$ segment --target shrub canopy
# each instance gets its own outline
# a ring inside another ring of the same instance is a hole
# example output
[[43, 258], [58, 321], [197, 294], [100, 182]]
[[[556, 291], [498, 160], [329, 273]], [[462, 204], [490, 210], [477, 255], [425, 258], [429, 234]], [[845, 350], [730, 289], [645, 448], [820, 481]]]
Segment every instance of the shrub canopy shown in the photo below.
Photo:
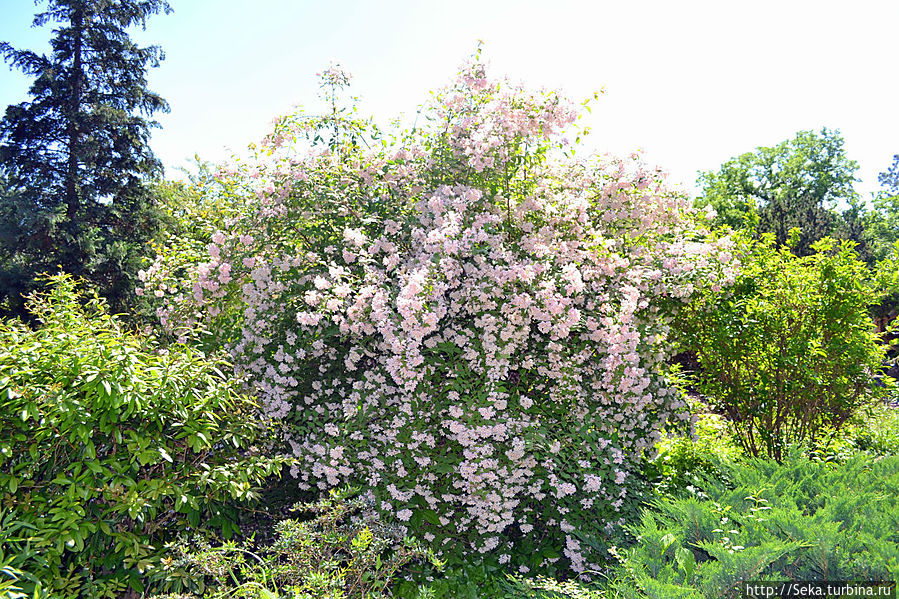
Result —
[[[662, 171], [647, 168], [636, 155], [623, 159], [601, 156], [576, 157], [563, 133], [577, 119], [576, 107], [555, 92], [536, 92], [487, 76], [483, 63], [474, 60], [417, 120], [428, 125], [391, 137], [335, 108], [327, 118], [284, 117], [251, 160], [224, 167], [180, 207], [182, 218], [205, 224], [170, 242], [144, 274], [142, 293], [158, 301], [158, 317], [173, 333], [229, 347], [240, 371], [248, 374], [266, 414], [290, 424], [284, 440], [305, 463], [293, 472], [302, 488], [327, 489], [350, 481], [372, 490], [379, 504], [440, 549], [450, 543], [496, 553], [503, 564], [516, 544], [528, 563], [565, 556], [581, 571], [629, 507], [635, 459], [653, 444], [665, 422], [685, 417], [683, 400], [662, 376], [669, 316], [701, 286], [725, 283], [736, 264], [727, 239], [709, 239], [685, 195], [667, 188]], [[339, 91], [347, 79], [336, 71], [325, 72], [325, 87]]]
[[884, 394], [886, 387], [874, 384], [885, 354], [867, 309], [881, 298], [879, 287], [848, 241], [839, 243], [826, 238], [813, 245], [815, 254], [799, 259], [786, 248], [777, 248], [772, 235], [759, 242], [747, 242], [745, 265], [734, 286], [726, 291], [702, 293], [680, 316], [677, 324], [682, 342], [697, 353], [701, 369], [697, 381], [710, 402], [733, 422], [743, 448], [753, 456], [764, 454], [779, 460], [789, 443], [816, 442], [825, 431], [839, 429], [868, 401]]
[[142, 575], [157, 564], [163, 543], [187, 528], [200, 532], [215, 527], [230, 536], [236, 517], [234, 503], [255, 499], [258, 483], [279, 470], [285, 459], [253, 455], [252, 445], [266, 439], [255, 405], [221, 372], [231, 366], [185, 346], [161, 347], [153, 340], [128, 333], [96, 298], [86, 303], [69, 276], [55, 276], [46, 294], [31, 296], [28, 306], [41, 325], [33, 331], [18, 321], [0, 321], [0, 468], [0, 518], [0, 554], [6, 542], [17, 557], [15, 565], [37, 577], [54, 596], [114, 597], [131, 587], [143, 590]]

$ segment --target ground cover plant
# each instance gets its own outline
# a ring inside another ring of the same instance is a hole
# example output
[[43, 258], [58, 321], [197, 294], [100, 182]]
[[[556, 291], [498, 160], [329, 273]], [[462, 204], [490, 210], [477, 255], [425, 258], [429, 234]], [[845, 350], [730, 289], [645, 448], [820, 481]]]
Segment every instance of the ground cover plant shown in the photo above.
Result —
[[128, 589], [143, 590], [145, 576], [156, 566], [164, 543], [182, 531], [233, 533], [237, 504], [255, 499], [258, 486], [287, 463], [285, 458], [264, 456], [259, 451], [266, 438], [266, 428], [253, 401], [241, 392], [239, 382], [222, 374], [231, 367], [220, 357], [209, 357], [187, 346], [163, 347], [153, 338], [133, 334], [107, 312], [102, 301], [82, 294], [71, 277], [60, 275], [51, 279], [47, 293], [33, 295], [27, 305], [39, 325], [33, 329], [14, 319], [0, 322], [0, 473], [0, 552], [13, 558], [9, 565], [28, 573], [16, 582], [30, 596], [38, 586], [54, 597], [117, 597]]
[[795, 450], [784, 456], [783, 463], [760, 459], [720, 462], [722, 477], [705, 481], [700, 495], [665, 497], [654, 501], [631, 528], [638, 542], [619, 553], [622, 564], [616, 580], [608, 588], [609, 596], [666, 598], [742, 597], [739, 582], [755, 580], [830, 580], [899, 581], [899, 461], [893, 455], [876, 461], [862, 453], [837, 463], [812, 460]]
[[[384, 514], [396, 518], [439, 551], [490, 553], [505, 568], [533, 569], [561, 559], [578, 573], [597, 561], [637, 502], [637, 464], [666, 424], [688, 418], [681, 395], [663, 376], [669, 318], [701, 285], [719, 286], [731, 279], [737, 262], [729, 240], [711, 237], [685, 195], [668, 188], [660, 171], [646, 167], [638, 158], [576, 157], [562, 132], [576, 120], [575, 106], [555, 92], [536, 92], [487, 75], [485, 65], [476, 59], [423, 111], [417, 129], [388, 136], [333, 104], [329, 116], [313, 119], [299, 115], [282, 118], [254, 158], [224, 168], [201, 186], [196, 205], [183, 207], [182, 218], [197, 218], [193, 235], [170, 240], [143, 274], [142, 294], [157, 302], [157, 316], [174, 337], [229, 349], [240, 372], [248, 375], [265, 414], [288, 425], [284, 442], [303, 463], [292, 471], [301, 489], [324, 490], [352, 482], [369, 491]], [[328, 97], [338, 97], [349, 79], [333, 68], [322, 75]]]
[[231, 543], [214, 547], [203, 541], [188, 546], [184, 542], [173, 545], [164, 567], [168, 579], [179, 579], [190, 592], [160, 596], [155, 599], [187, 599], [200, 596], [208, 598], [243, 597], [265, 599], [288, 597], [295, 599], [376, 599], [390, 595], [390, 587], [406, 564], [413, 560], [426, 560], [439, 569], [441, 564], [434, 554], [409, 537], [404, 537], [400, 527], [381, 521], [372, 501], [358, 497], [358, 489], [346, 488], [328, 494], [325, 498], [313, 504], [297, 504], [294, 511], [314, 514], [312, 518], [283, 520], [276, 525], [277, 538], [271, 546], [259, 548]]

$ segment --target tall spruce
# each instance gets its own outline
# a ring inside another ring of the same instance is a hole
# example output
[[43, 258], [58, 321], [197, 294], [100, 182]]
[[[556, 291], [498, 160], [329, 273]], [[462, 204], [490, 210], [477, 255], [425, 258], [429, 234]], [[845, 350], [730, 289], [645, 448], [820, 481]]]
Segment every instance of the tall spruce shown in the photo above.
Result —
[[8, 107], [0, 126], [0, 311], [8, 315], [23, 315], [22, 294], [35, 288], [34, 275], [62, 270], [90, 281], [115, 309], [124, 308], [145, 243], [157, 230], [158, 218], [148, 181], [161, 174], [161, 164], [148, 146], [153, 113], [169, 111], [167, 102], [147, 89], [146, 70], [159, 65], [164, 55], [158, 46], [139, 47], [129, 38], [128, 28], [138, 25], [145, 28], [147, 17], [172, 10], [166, 0], [35, 0], [48, 6], [33, 19], [34, 28], [56, 23], [49, 56], [14, 48], [6, 42], [0, 43], [0, 53], [11, 66], [36, 77], [29, 91], [30, 101]]

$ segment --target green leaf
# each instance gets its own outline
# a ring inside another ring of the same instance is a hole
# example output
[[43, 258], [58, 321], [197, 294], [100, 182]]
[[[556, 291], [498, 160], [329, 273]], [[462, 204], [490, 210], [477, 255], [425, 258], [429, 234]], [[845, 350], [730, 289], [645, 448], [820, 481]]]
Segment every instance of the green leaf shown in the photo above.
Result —
[[675, 558], [678, 565], [685, 573], [685, 580], [688, 584], [691, 580], [695, 571], [696, 565], [695, 557], [692, 551], [685, 547], [679, 547], [675, 553]]

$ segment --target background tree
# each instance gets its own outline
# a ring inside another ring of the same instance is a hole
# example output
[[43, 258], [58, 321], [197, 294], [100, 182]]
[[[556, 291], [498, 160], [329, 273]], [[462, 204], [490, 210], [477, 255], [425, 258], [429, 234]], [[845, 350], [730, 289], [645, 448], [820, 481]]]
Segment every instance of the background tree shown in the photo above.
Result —
[[861, 258], [873, 269], [877, 263], [891, 257], [894, 252], [894, 245], [899, 239], [899, 155], [895, 155], [891, 168], [879, 174], [879, 180], [884, 189], [874, 194], [870, 203], [857, 197], [849, 202], [849, 210], [843, 211], [840, 236], [857, 242], [856, 250]]
[[849, 206], [840, 216], [835, 236], [844, 239], [851, 241], [855, 244], [855, 250], [859, 258], [869, 266], [873, 268], [878, 260], [882, 258], [883, 252], [879, 250], [877, 241], [872, 237], [870, 229], [873, 213], [863, 198], [856, 196], [848, 202]]
[[878, 179], [881, 185], [887, 188], [887, 193], [893, 195], [899, 195], [899, 154], [893, 155], [893, 162], [890, 168], [886, 171], [879, 174]]
[[845, 228], [835, 209], [839, 200], [852, 204], [858, 197], [853, 187], [858, 164], [846, 156], [839, 132], [824, 128], [818, 133], [807, 131], [799, 132], [794, 139], [785, 141], [773, 147], [761, 147], [727, 161], [718, 172], [701, 173], [699, 180], [704, 192], [697, 201], [699, 205], [711, 205], [718, 213], [718, 222], [736, 229], [747, 229], [756, 234], [773, 233], [778, 244], [786, 244], [791, 228], [801, 228], [801, 236], [794, 250], [799, 256], [810, 255], [812, 243], [822, 237], [835, 234]]
[[0, 191], [0, 269], [0, 310], [8, 314], [23, 315], [22, 295], [33, 287], [34, 274], [58, 269], [86, 278], [108, 299], [114, 309], [120, 309], [133, 286], [131, 280], [146, 241], [158, 228], [153, 197], [145, 181], [161, 172], [161, 165], [148, 146], [150, 128], [158, 124], [148, 119], [156, 112], [169, 110], [166, 101], [147, 89], [146, 68], [157, 66], [164, 55], [157, 46], [140, 48], [131, 41], [126, 30], [133, 25], [144, 26], [149, 15], [172, 12], [166, 0], [48, 0], [47, 8], [35, 16], [33, 27], [56, 23], [49, 56], [12, 48], [7, 42], [0, 43], [0, 53], [14, 67], [36, 78], [29, 91], [32, 100], [8, 107], [0, 126], [0, 173], [6, 181]]
[[879, 174], [879, 181], [884, 189], [873, 196], [873, 208], [865, 214], [865, 236], [872, 248], [875, 259], [882, 260], [890, 256], [893, 251], [894, 245], [899, 239], [899, 154], [893, 157], [893, 164], [889, 169]]
[[[895, 155], [891, 168], [879, 174], [879, 181], [884, 188], [873, 196], [873, 206], [862, 211], [859, 219], [862, 229], [863, 242], [869, 250], [868, 262], [881, 276], [888, 293], [878, 305], [871, 309], [880, 327], [886, 327], [889, 322], [895, 319], [899, 309], [899, 286], [895, 272], [897, 253], [897, 242], [899, 242], [899, 155]], [[890, 373], [895, 376], [899, 373], [899, 369], [894, 365]], [[895, 348], [890, 352], [891, 358], [896, 356]]]

